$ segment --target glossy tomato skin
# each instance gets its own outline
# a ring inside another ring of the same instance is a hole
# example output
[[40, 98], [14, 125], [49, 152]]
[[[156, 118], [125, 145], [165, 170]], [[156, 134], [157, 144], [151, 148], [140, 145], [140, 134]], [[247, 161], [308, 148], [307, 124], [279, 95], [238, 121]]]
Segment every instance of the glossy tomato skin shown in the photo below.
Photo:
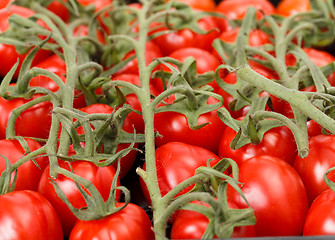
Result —
[[313, 202], [308, 211], [305, 223], [303, 232], [303, 236], [310, 236], [331, 235], [335, 235], [335, 207], [334, 209], [335, 201], [335, 193], [332, 189], [327, 189], [318, 196]]
[[[201, 239], [207, 227], [209, 222], [208, 218], [204, 215], [195, 211], [189, 210], [180, 210], [174, 219], [171, 230], [171, 239]], [[254, 226], [245, 226], [241, 227], [235, 227], [231, 238], [255, 237], [255, 230]], [[235, 204], [231, 203], [227, 203], [230, 208], [237, 208]], [[207, 204], [197, 201], [191, 202], [193, 203], [206, 205]], [[217, 239], [217, 236], [213, 237]]]
[[[37, 191], [39, 182], [44, 169], [48, 164], [48, 158], [44, 156], [45, 157], [38, 157], [33, 160], [38, 164], [39, 168], [34, 164], [32, 160], [30, 160], [19, 166], [17, 172], [17, 176], [15, 188], [16, 191], [21, 190], [32, 190]], [[22, 157], [26, 154], [26, 152], [19, 142], [20, 141], [14, 140], [10, 140], [2, 139], [0, 142], [0, 151], [1, 155], [5, 156], [8, 158], [12, 166], [16, 162]], [[40, 148], [41, 144], [36, 141], [32, 139], [26, 139], [27, 143], [29, 147], [30, 151], [34, 151]], [[0, 172], [3, 172], [6, 168], [6, 163], [2, 156], [0, 159]], [[14, 172], [11, 177], [14, 178]]]
[[[158, 178], [160, 191], [163, 196], [174, 187], [181, 182], [194, 175], [196, 169], [201, 166], [206, 166], [207, 160], [210, 159], [214, 159], [211, 162], [211, 166], [215, 165], [220, 159], [217, 155], [204, 148], [179, 142], [169, 142], [160, 147], [156, 149], [155, 153], [157, 170], [157, 176]], [[151, 204], [149, 193], [142, 179], [140, 179], [141, 188], [147, 201]], [[191, 190], [193, 186], [189, 186], [180, 192], [177, 196], [181, 195]], [[143, 168], [145, 171], [146, 165], [144, 162]]]
[[[278, 158], [266, 155], [262, 155], [249, 159], [242, 164], [239, 169], [239, 180], [243, 185], [242, 190], [251, 207], [254, 208], [256, 220], [255, 228], [257, 237], [266, 236], [298, 236], [302, 234], [303, 226], [308, 209], [308, 201], [306, 191], [302, 181], [300, 177], [293, 167], [286, 162]], [[234, 203], [239, 209], [248, 207], [242, 197], [230, 186], [228, 186], [227, 194], [228, 200]]]
[[[105, 201], [108, 198], [113, 178], [116, 172], [113, 166], [103, 167], [98, 167], [90, 162], [80, 161], [76, 161], [71, 163], [74, 173], [92, 182], [97, 189]], [[48, 199], [49, 201], [55, 209], [60, 219], [63, 230], [64, 236], [68, 237], [77, 219], [67, 206], [57, 195], [52, 184], [49, 179], [50, 165], [48, 165], [43, 172], [38, 188], [38, 192]], [[54, 180], [59, 186], [74, 207], [79, 208], [86, 207], [86, 203], [82, 195], [76, 186], [74, 181], [63, 175], [59, 174], [57, 178]], [[60, 167], [70, 170], [68, 163], [63, 161], [59, 161]], [[116, 200], [118, 201], [121, 195], [117, 193]], [[119, 179], [117, 185], [120, 185]]]
[[[156, 137], [155, 142], [157, 148], [169, 142], [182, 142], [197, 146], [203, 147], [216, 154], [217, 154], [218, 150], [219, 142], [222, 134], [226, 126], [221, 120], [218, 116], [216, 111], [212, 111], [201, 115], [200, 116], [197, 123], [199, 124], [210, 123], [200, 129], [194, 130], [190, 128], [187, 122], [187, 118], [183, 114], [175, 112], [166, 112], [156, 113], [154, 117], [154, 123], [155, 129], [161, 136]], [[217, 101], [213, 98], [209, 96], [208, 104], [213, 104]]]
[[255, 145], [250, 143], [242, 147], [235, 150], [231, 149], [230, 145], [232, 140], [236, 136], [236, 132], [231, 128], [227, 127], [223, 133], [220, 141], [218, 155], [223, 158], [232, 158], [240, 166], [249, 158], [265, 154], [280, 158], [293, 165], [296, 155], [297, 151], [296, 146], [292, 132], [286, 126], [282, 126], [271, 129], [264, 134], [263, 139], [259, 144]]
[[280, 15], [286, 16], [290, 16], [294, 15], [298, 13], [310, 11], [311, 8], [309, 0], [297, 0], [293, 1], [289, 0], [280, 0], [276, 8], [276, 13], [278, 13]]
[[[103, 240], [126, 239], [155, 239], [154, 234], [152, 230], [152, 225], [148, 216], [144, 210], [139, 206], [132, 203], [129, 203], [125, 208], [118, 212], [104, 218], [96, 220], [88, 221], [84, 221], [78, 220], [72, 231], [70, 235], [69, 240], [75, 240], [88, 239]], [[125, 204], [123, 203], [117, 203], [118, 208], [119, 207]]]
[[[301, 177], [305, 185], [309, 200], [311, 204], [315, 198], [325, 190], [329, 188], [324, 181], [324, 175], [327, 170], [335, 165], [335, 160], [334, 156], [335, 148], [335, 135], [317, 135], [310, 138], [309, 141], [309, 153], [307, 157], [303, 158], [297, 156], [294, 163], [294, 167], [297, 171]], [[327, 176], [333, 181], [335, 180], [335, 176], [331, 173]]]
[[16, 191], [0, 196], [0, 239], [17, 239], [24, 240], [36, 239], [63, 240], [63, 237], [61, 225], [57, 215], [51, 204], [43, 196], [37, 192], [29, 190], [25, 190], [21, 191]]

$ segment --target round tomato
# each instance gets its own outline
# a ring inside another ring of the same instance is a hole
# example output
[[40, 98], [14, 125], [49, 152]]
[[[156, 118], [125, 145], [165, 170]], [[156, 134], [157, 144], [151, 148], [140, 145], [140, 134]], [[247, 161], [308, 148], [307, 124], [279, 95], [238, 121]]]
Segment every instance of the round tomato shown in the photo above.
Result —
[[[44, 169], [48, 164], [48, 158], [44, 156], [39, 157], [33, 160], [38, 164], [38, 168], [35, 164], [32, 159], [19, 166], [17, 169], [17, 176], [15, 188], [16, 191], [21, 190], [32, 190], [36, 191], [37, 190], [41, 175]], [[26, 154], [26, 152], [18, 140], [10, 140], [2, 139], [0, 142], [0, 154], [8, 158], [12, 165], [18, 161], [22, 157]], [[30, 151], [34, 151], [40, 148], [42, 146], [37, 141], [30, 139], [25, 139], [29, 147]], [[0, 162], [0, 172], [2, 173], [6, 168], [6, 163], [2, 156]], [[12, 173], [12, 178], [14, 178], [14, 173]]]
[[18, 239], [23, 240], [36, 239], [63, 240], [62, 229], [57, 214], [51, 205], [42, 195], [37, 192], [28, 190], [21, 191], [16, 191], [0, 196], [0, 239]]
[[327, 189], [318, 196], [313, 202], [308, 211], [305, 223], [303, 232], [303, 236], [335, 235], [335, 192], [331, 189]]
[[[74, 173], [92, 182], [106, 202], [109, 195], [113, 178], [116, 172], [113, 166], [103, 167], [97, 167], [94, 163], [83, 161], [77, 161], [70, 163]], [[45, 169], [41, 177], [38, 188], [38, 192], [48, 199], [58, 214], [63, 230], [65, 236], [69, 236], [70, 233], [77, 220], [75, 216], [68, 207], [58, 196], [55, 191], [54, 187], [50, 181], [50, 164]], [[79, 209], [87, 206], [83, 197], [73, 180], [61, 174], [59, 174], [57, 178], [53, 180], [61, 189], [70, 202], [74, 207]], [[64, 161], [59, 161], [59, 166], [70, 171], [69, 163]], [[116, 197], [117, 202], [120, 197], [120, 193]], [[118, 180], [118, 186], [121, 184]]]
[[[208, 150], [200, 147], [179, 142], [169, 142], [160, 147], [156, 149], [155, 153], [158, 182], [161, 193], [163, 196], [167, 193], [174, 187], [181, 182], [194, 175], [195, 171], [198, 167], [205, 166], [208, 159], [214, 159], [211, 163], [212, 166], [219, 162], [220, 158], [216, 155]], [[141, 178], [140, 182], [142, 190], [147, 201], [151, 204], [149, 193], [147, 189], [143, 180]], [[177, 196], [181, 195], [191, 190], [193, 186], [189, 186], [181, 191]], [[146, 163], [144, 163], [143, 168], [145, 171], [146, 167]]]
[[249, 143], [242, 147], [235, 150], [231, 149], [230, 145], [232, 141], [236, 135], [236, 132], [231, 128], [227, 127], [224, 131], [221, 138], [219, 145], [219, 149], [218, 154], [221, 158], [232, 158], [240, 166], [248, 159], [254, 157], [262, 155], [270, 155], [275, 157], [280, 158], [285, 161], [292, 165], [295, 159], [297, 152], [296, 143], [295, 145], [294, 137], [290, 129], [285, 126], [280, 127], [272, 128], [264, 134], [263, 139], [259, 144], [255, 145]]
[[[242, 184], [242, 190], [251, 207], [254, 209], [256, 220], [255, 228], [257, 237], [266, 236], [298, 236], [302, 234], [303, 226], [308, 209], [308, 201], [306, 191], [302, 181], [298, 174], [293, 167], [286, 162], [276, 157], [265, 155], [257, 156], [245, 161], [239, 168], [239, 180]], [[244, 208], [248, 207], [244, 200], [239, 193], [229, 185], [227, 191], [228, 200], [236, 204], [237, 208]]]
[[280, 0], [276, 8], [276, 12], [281, 15], [286, 16], [290, 16], [294, 15], [298, 13], [310, 11], [311, 8], [309, 0], [297, 0], [293, 1], [289, 0]]
[[[152, 230], [152, 225], [148, 216], [144, 210], [140, 207], [130, 202], [125, 208], [117, 212], [106, 217], [101, 219], [88, 221], [84, 221], [78, 220], [71, 233], [69, 239], [70, 240], [92, 239], [99, 240], [126, 239], [155, 239], [154, 234]], [[117, 203], [116, 207], [120, 207], [124, 205], [124, 203]]]
[[[174, 219], [171, 230], [171, 239], [201, 239], [209, 223], [209, 219], [204, 215], [198, 212], [190, 210], [180, 210]], [[254, 226], [245, 226], [241, 227], [235, 227], [231, 238], [255, 237], [255, 230]], [[228, 202], [228, 206], [231, 208], [238, 208], [233, 204]], [[193, 203], [206, 205], [207, 204], [197, 201], [193, 202]]]
[[[174, 112], [164, 112], [156, 113], [154, 117], [154, 123], [155, 129], [161, 136], [156, 137], [155, 142], [157, 148], [169, 142], [182, 142], [201, 147], [205, 148], [213, 152], [213, 153], [217, 153], [220, 139], [223, 132], [226, 126], [221, 120], [218, 116], [216, 111], [211, 111], [201, 115], [198, 120], [198, 124], [210, 123], [199, 129], [194, 130], [189, 127], [186, 116], [180, 113]], [[209, 96], [208, 104], [214, 104], [217, 100]]]
[[[295, 169], [296, 169], [304, 183], [308, 196], [310, 204], [320, 193], [329, 188], [326, 184], [324, 180], [324, 175], [327, 170], [335, 165], [335, 159], [334, 155], [335, 151], [335, 135], [317, 135], [310, 138], [309, 141], [309, 152], [308, 156], [304, 158], [296, 157], [294, 164]], [[335, 176], [332, 174], [328, 174], [329, 178], [333, 181], [335, 180]]]

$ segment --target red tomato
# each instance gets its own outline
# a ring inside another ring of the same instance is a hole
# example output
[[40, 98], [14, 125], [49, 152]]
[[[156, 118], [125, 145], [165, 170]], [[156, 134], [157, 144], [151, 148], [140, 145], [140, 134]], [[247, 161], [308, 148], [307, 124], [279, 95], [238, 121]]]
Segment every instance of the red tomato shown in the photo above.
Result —
[[[62, 80], [64, 83], [66, 80], [66, 65], [65, 63], [58, 55], [54, 54], [42, 61], [37, 64], [36, 65], [37, 68], [40, 68], [48, 70], [54, 73], [59, 76]], [[47, 89], [53, 92], [56, 92], [59, 88], [59, 86], [51, 79], [45, 76], [41, 75], [34, 77], [30, 80], [29, 85], [33, 87], [39, 86]], [[75, 98], [73, 104], [74, 108], [81, 108], [86, 106], [86, 102], [85, 97], [81, 92], [81, 91], [75, 89]]]
[[[92, 182], [106, 202], [109, 195], [113, 178], [116, 172], [113, 166], [103, 167], [98, 167], [92, 163], [84, 161], [76, 161], [71, 163], [72, 168], [74, 173]], [[39, 184], [38, 191], [40, 193], [46, 197], [55, 209], [58, 215], [62, 225], [64, 236], [69, 236], [70, 233], [77, 219], [65, 203], [57, 195], [52, 184], [49, 179], [50, 165], [48, 165], [45, 169], [43, 173]], [[54, 180], [59, 186], [74, 207], [79, 208], [86, 207], [86, 203], [82, 195], [75, 184], [73, 180], [60, 174]], [[64, 161], [59, 161], [60, 167], [70, 170], [68, 163]], [[121, 194], [118, 194], [116, 198], [117, 202], [119, 199]], [[118, 181], [118, 186], [121, 184]]]
[[[154, 234], [152, 230], [152, 225], [148, 216], [144, 210], [140, 207], [130, 202], [125, 208], [118, 212], [101, 219], [88, 221], [84, 221], [78, 220], [71, 233], [69, 239], [70, 240], [92, 239], [99, 240], [126, 239], [154, 239]], [[117, 203], [118, 208], [125, 203]]]
[[335, 207], [334, 209], [335, 201], [335, 193], [332, 189], [327, 189], [318, 196], [313, 202], [308, 211], [303, 231], [303, 236], [330, 235], [335, 235]]
[[[15, 190], [32, 190], [37, 191], [39, 181], [41, 176], [44, 169], [48, 164], [48, 157], [38, 157], [33, 160], [38, 164], [39, 168], [34, 164], [32, 160], [30, 160], [18, 167], [16, 184], [15, 186]], [[20, 141], [14, 140], [10, 140], [2, 139], [0, 142], [0, 151], [1, 155], [7, 157], [12, 165], [27, 153], [26, 152], [19, 142]], [[30, 151], [34, 151], [40, 148], [41, 146], [37, 141], [30, 139], [26, 139], [27, 142], [30, 149]], [[0, 159], [0, 172], [3, 172], [6, 168], [6, 163], [2, 156]], [[14, 172], [11, 177], [14, 178]]]
[[2, 0], [0, 3], [0, 9], [7, 7], [8, 4], [14, 0]]
[[[21, 65], [23, 61], [27, 54], [20, 55], [16, 51], [15, 47], [11, 45], [0, 44], [0, 60], [1, 64], [0, 71], [0, 76], [4, 77], [10, 70], [19, 58], [19, 64], [18, 69], [15, 73], [14, 78], [17, 78], [19, 71]], [[8, 20], [11, 15], [16, 14], [20, 16], [28, 18], [36, 14], [31, 10], [27, 8], [12, 4], [11, 4], [9, 8], [4, 8], [0, 9], [0, 33], [7, 31], [9, 28], [9, 24]], [[32, 65], [34, 65], [48, 56], [50, 53], [49, 51], [41, 50], [36, 54]]]
[[[200, 34], [196, 33], [189, 29], [184, 29], [165, 34], [153, 39], [154, 43], [161, 49], [164, 55], [169, 55], [175, 51], [182, 48], [190, 47], [194, 47], [209, 51], [211, 51], [213, 47], [212, 48], [212, 43], [215, 38], [219, 35], [218, 25], [213, 17], [206, 17], [199, 20], [198, 24], [200, 28], [209, 33], [205, 34]], [[167, 30], [169, 29], [165, 27], [163, 27], [158, 30], [160, 31]]]
[[[293, 167], [286, 162], [276, 157], [266, 155], [262, 155], [249, 159], [242, 164], [239, 169], [239, 181], [243, 184], [242, 190], [251, 207], [254, 209], [256, 220], [255, 228], [257, 237], [266, 236], [298, 236], [302, 234], [303, 226], [308, 209], [308, 201], [306, 191], [302, 181], [298, 174]], [[228, 186], [227, 194], [228, 200], [234, 202], [238, 208], [246, 208], [247, 206], [241, 195], [230, 186]]]
[[[308, 156], [304, 158], [296, 157], [294, 164], [295, 169], [296, 169], [304, 183], [308, 196], [310, 204], [320, 193], [329, 188], [324, 181], [324, 175], [327, 170], [335, 165], [335, 159], [334, 155], [335, 149], [335, 135], [317, 135], [309, 139], [309, 152]], [[329, 179], [333, 181], [335, 180], [334, 174], [329, 174]]]
[[280, 15], [286, 16], [290, 16], [294, 15], [298, 13], [310, 11], [311, 8], [309, 0], [297, 0], [293, 1], [289, 0], [280, 0], [276, 8], [276, 12]]
[[219, 151], [218, 155], [222, 158], [232, 158], [240, 166], [248, 159], [254, 157], [262, 155], [270, 155], [275, 157], [280, 158], [285, 161], [292, 165], [296, 156], [297, 152], [296, 146], [293, 135], [290, 129], [285, 126], [273, 128], [265, 133], [262, 140], [259, 144], [255, 145], [250, 143], [238, 149], [234, 150], [230, 147], [231, 142], [237, 133], [231, 128], [227, 127], [223, 133], [220, 142], [219, 147]]
[[[174, 219], [171, 230], [171, 239], [201, 239], [209, 223], [209, 219], [204, 215], [195, 211], [187, 210], [180, 210]], [[255, 230], [254, 226], [245, 226], [241, 227], [235, 227], [231, 238], [255, 237]], [[230, 208], [237, 208], [235, 204], [229, 203], [228, 204]], [[202, 204], [206, 205], [207, 204], [197, 201], [192, 203]]]
[[[190, 6], [195, 9], [206, 11], [215, 11], [216, 6], [216, 2], [213, 0], [204, 0], [200, 1], [196, 0], [178, 0], [178, 1], [186, 4]], [[171, 1], [172, 0], [167, 0], [167, 2]]]
[[[51, 110], [54, 108], [50, 102], [43, 102], [35, 105], [31, 107], [24, 111], [16, 121], [15, 125], [15, 129], [16, 135], [27, 137], [48, 138], [51, 124]], [[20, 98], [10, 100], [6, 100], [0, 97], [0, 139], [6, 139], [6, 129], [8, 120], [14, 109], [21, 106], [26, 103], [40, 96], [34, 95], [32, 99], [28, 99]]]
[[[196, 130], [192, 130], [188, 125], [186, 116], [180, 113], [174, 112], [166, 112], [156, 113], [154, 117], [154, 122], [155, 130], [159, 132], [162, 137], [157, 137], [155, 141], [157, 148], [169, 142], [182, 142], [201, 147], [205, 148], [213, 152], [213, 153], [217, 153], [220, 139], [223, 132], [226, 126], [217, 115], [216, 111], [212, 111], [201, 115], [198, 120], [198, 124], [210, 123], [205, 126], [201, 128]], [[209, 96], [208, 104], [213, 104], [217, 102], [217, 100]]]
[[28, 190], [16, 191], [0, 196], [0, 239], [18, 239], [23, 240], [38, 239], [59, 240], [63, 239], [62, 229], [57, 214], [51, 205], [42, 195], [37, 192]]
[[[155, 153], [156, 160], [157, 174], [160, 189], [163, 196], [179, 183], [194, 175], [196, 169], [201, 166], [206, 166], [207, 160], [210, 159], [214, 159], [211, 163], [212, 166], [216, 164], [220, 159], [218, 156], [208, 150], [201, 147], [190, 145], [185, 143], [177, 142], [169, 142], [162, 146], [157, 149]], [[142, 190], [147, 201], [151, 204], [149, 193], [142, 179], [141, 178], [140, 182]], [[191, 190], [193, 186], [189, 186], [179, 193], [177, 196], [181, 195]], [[146, 163], [144, 163], [143, 168], [145, 171], [146, 167]]]
[[[257, 12], [257, 17], [258, 19], [262, 18], [263, 15], [267, 15], [274, 14], [275, 12], [275, 8], [273, 4], [269, 1], [267, 0], [225, 0], [220, 2], [217, 6], [216, 10], [217, 12], [225, 14], [229, 19], [243, 19], [249, 7], [254, 7], [259, 10], [262, 10]], [[224, 31], [231, 28], [228, 24], [226, 19], [222, 18], [218, 18], [218, 22], [222, 31]]]
[[[121, 179], [125, 177], [130, 170], [135, 161], [137, 153], [136, 150], [132, 150], [125, 156], [120, 159], [120, 171], [119, 178]], [[113, 108], [108, 105], [104, 104], [93, 104], [83, 108], [79, 109], [79, 110], [89, 114], [98, 113], [107, 113], [112, 114], [113, 112]], [[123, 130], [127, 132], [131, 133], [133, 132], [133, 128], [132, 123], [128, 118], [126, 118], [123, 125]], [[130, 143], [122, 143], [118, 145], [116, 152], [118, 152], [130, 146]], [[77, 129], [78, 133], [80, 134], [84, 134], [84, 131], [82, 127], [78, 128]], [[117, 167], [117, 162], [113, 164], [116, 169]], [[135, 142], [134, 146], [135, 148], [139, 145]]]

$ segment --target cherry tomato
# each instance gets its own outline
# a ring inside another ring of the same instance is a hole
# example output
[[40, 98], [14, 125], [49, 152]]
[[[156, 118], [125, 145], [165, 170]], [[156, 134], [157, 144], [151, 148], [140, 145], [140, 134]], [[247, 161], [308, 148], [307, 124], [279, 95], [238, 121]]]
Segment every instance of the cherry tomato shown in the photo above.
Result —
[[[72, 231], [68, 240], [92, 239], [99, 240], [126, 239], [154, 239], [154, 234], [152, 230], [152, 225], [148, 216], [144, 210], [140, 207], [130, 202], [125, 208], [120, 211], [101, 219], [88, 221], [84, 221], [78, 220]], [[117, 206], [120, 207], [124, 205], [124, 203], [117, 203]]]
[[63, 238], [62, 229], [57, 215], [51, 204], [47, 201], [45, 197], [37, 192], [29, 190], [25, 190], [21, 191], [16, 191], [0, 196], [0, 239], [18, 239], [22, 240], [37, 239], [62, 240]]
[[[70, 163], [74, 173], [92, 182], [106, 202], [109, 195], [113, 178], [116, 172], [113, 166], [103, 167], [98, 167], [91, 162], [81, 161], [77, 161]], [[55, 209], [60, 219], [63, 230], [64, 236], [69, 236], [72, 229], [75, 224], [77, 219], [65, 203], [58, 196], [55, 191], [54, 187], [50, 181], [50, 165], [48, 165], [43, 172], [38, 187], [38, 192], [48, 199], [49, 201]], [[73, 180], [61, 174], [59, 174], [57, 178], [52, 180], [58, 185], [75, 208], [82, 208], [87, 206], [83, 197]], [[70, 171], [69, 163], [63, 161], [59, 161], [59, 166]], [[117, 193], [116, 200], [118, 201], [121, 195]], [[118, 186], [121, 184], [118, 180]]]
[[[298, 174], [293, 167], [286, 162], [278, 158], [267, 155], [257, 156], [245, 161], [239, 168], [239, 180], [242, 184], [242, 190], [251, 207], [254, 209], [256, 220], [255, 228], [257, 237], [266, 236], [298, 236], [302, 234], [303, 227], [308, 208], [308, 201], [306, 191], [302, 181]], [[228, 200], [236, 204], [237, 208], [244, 208], [248, 207], [240, 194], [229, 185], [227, 191]]]
[[219, 147], [219, 151], [218, 155], [222, 158], [232, 158], [240, 167], [247, 159], [265, 154], [280, 158], [292, 165], [295, 159], [297, 152], [296, 146], [293, 135], [290, 129], [285, 126], [280, 127], [272, 128], [264, 134], [263, 139], [259, 144], [255, 145], [249, 143], [242, 147], [235, 150], [231, 149], [230, 144], [237, 133], [231, 128], [227, 127], [224, 131], [221, 138]]
[[[215, 11], [216, 6], [216, 2], [213, 0], [205, 0], [201, 1], [195, 0], [177, 0], [184, 3], [190, 6], [195, 9], [206, 11]], [[167, 2], [171, 1], [172, 0], [167, 0]]]
[[298, 13], [310, 11], [311, 8], [309, 0], [298, 0], [294, 1], [286, 0], [280, 0], [276, 8], [276, 12], [281, 15], [286, 16], [290, 16], [294, 15]]
[[[201, 147], [195, 146], [189, 144], [178, 142], [169, 142], [160, 147], [156, 149], [155, 155], [156, 159], [157, 175], [159, 182], [160, 191], [163, 196], [174, 187], [181, 182], [194, 175], [194, 171], [201, 166], [206, 166], [207, 160], [210, 159], [214, 159], [211, 163], [212, 166], [216, 164], [220, 159], [218, 156], [208, 150]], [[149, 193], [142, 179], [140, 179], [141, 188], [147, 201], [151, 204]], [[193, 186], [189, 186], [180, 192], [177, 196], [181, 195], [191, 190]], [[143, 168], [145, 171], [146, 167], [146, 163], [144, 163]]]
[[303, 236], [330, 235], [335, 235], [335, 230], [334, 226], [335, 218], [335, 210], [334, 206], [335, 202], [335, 194], [333, 190], [327, 189], [318, 196], [313, 202], [308, 211], [303, 231]]
[[[198, 212], [189, 210], [179, 210], [178, 213], [174, 219], [171, 230], [171, 239], [201, 239], [209, 223], [209, 219], [204, 215]], [[235, 227], [231, 238], [255, 237], [255, 230], [254, 226], [245, 226], [241, 227]], [[235, 204], [231, 203], [227, 203], [230, 208], [237, 208]], [[198, 201], [194, 201], [193, 203], [206, 205], [206, 204]]]
[[[297, 156], [294, 163], [294, 167], [297, 171], [301, 177], [305, 185], [309, 200], [309, 203], [312, 203], [315, 198], [325, 190], [329, 188], [324, 181], [324, 175], [327, 170], [335, 165], [334, 151], [335, 151], [335, 135], [317, 135], [309, 139], [309, 153], [307, 157], [303, 158]], [[335, 179], [334, 175], [332, 173], [328, 175], [330, 180], [334, 181]]]
[[[33, 159], [38, 165], [38, 167], [34, 164], [32, 159], [19, 166], [17, 170], [17, 177], [16, 181], [15, 190], [32, 190], [37, 191], [39, 181], [41, 176], [44, 169], [48, 164], [48, 157], [40, 157]], [[7, 157], [12, 165], [27, 153], [26, 152], [18, 140], [12, 140], [2, 139], [0, 142], [0, 151], [1, 155]], [[26, 139], [30, 151], [38, 150], [42, 145], [36, 141], [32, 139]], [[0, 172], [3, 172], [6, 168], [6, 163], [2, 156], [0, 162]], [[14, 172], [11, 177], [14, 178]]]

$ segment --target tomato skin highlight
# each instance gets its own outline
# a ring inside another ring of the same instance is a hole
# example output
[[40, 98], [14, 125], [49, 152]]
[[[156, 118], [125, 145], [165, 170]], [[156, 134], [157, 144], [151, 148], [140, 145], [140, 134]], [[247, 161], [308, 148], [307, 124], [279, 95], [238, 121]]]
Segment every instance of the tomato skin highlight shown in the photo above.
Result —
[[[69, 240], [75, 240], [88, 239], [103, 240], [126, 239], [154, 239], [154, 234], [152, 230], [152, 225], [148, 216], [144, 210], [140, 207], [130, 202], [125, 208], [118, 212], [104, 218], [96, 220], [88, 221], [84, 221], [78, 220], [72, 231], [70, 235]], [[117, 203], [118, 208], [119, 207], [125, 204], [123, 203]]]
[[[278, 158], [266, 155], [262, 155], [250, 159], [246, 161], [240, 166], [239, 173], [239, 180], [243, 185], [242, 190], [251, 207], [254, 209], [256, 218], [255, 228], [257, 237], [268, 236], [298, 236], [302, 234], [305, 219], [308, 209], [308, 201], [306, 191], [302, 181], [300, 177], [293, 167], [286, 162]], [[242, 197], [228, 184], [227, 196], [229, 201], [233, 202], [239, 208], [244, 208], [248, 207]]]
[[29, 190], [25, 190], [21, 191], [16, 191], [0, 196], [0, 239], [14, 239], [27, 240], [34, 239], [63, 240], [62, 229], [57, 214], [49, 202], [40, 193]]

